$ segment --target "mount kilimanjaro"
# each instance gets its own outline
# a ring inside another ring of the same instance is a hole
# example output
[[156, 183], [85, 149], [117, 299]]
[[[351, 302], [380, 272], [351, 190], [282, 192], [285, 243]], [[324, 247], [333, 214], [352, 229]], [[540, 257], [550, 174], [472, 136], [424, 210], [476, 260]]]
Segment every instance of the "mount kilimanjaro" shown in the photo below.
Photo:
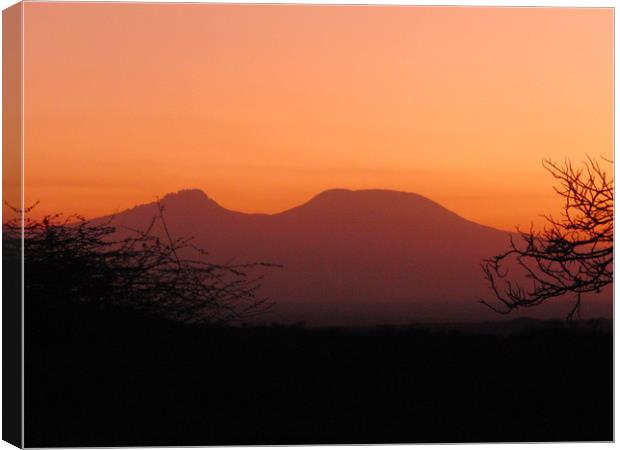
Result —
[[[210, 262], [221, 263], [271, 262], [283, 267], [266, 270], [260, 293], [275, 302], [274, 310], [258, 320], [270, 322], [305, 322], [311, 324], [387, 324], [425, 322], [466, 322], [505, 319], [479, 303], [480, 298], [493, 298], [480, 269], [480, 261], [506, 250], [511, 233], [478, 224], [463, 218], [435, 202], [417, 194], [385, 190], [358, 190], [333, 189], [323, 192], [301, 205], [277, 214], [249, 214], [228, 210], [199, 190], [184, 190], [166, 195], [161, 202], [165, 209], [165, 220], [172, 235], [178, 237], [194, 237], [193, 243], [209, 252]], [[138, 206], [114, 215], [111, 225], [145, 229], [158, 212], [156, 202]], [[570, 306], [561, 300], [537, 308], [519, 312], [508, 317], [563, 318]], [[611, 291], [595, 296], [583, 309], [584, 316], [611, 317]]]

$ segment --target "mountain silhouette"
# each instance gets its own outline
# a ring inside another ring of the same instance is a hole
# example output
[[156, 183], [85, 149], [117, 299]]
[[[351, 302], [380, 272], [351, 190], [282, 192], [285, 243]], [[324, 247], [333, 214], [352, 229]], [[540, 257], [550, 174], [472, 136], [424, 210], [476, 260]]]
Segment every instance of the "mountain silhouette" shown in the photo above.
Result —
[[[219, 263], [271, 262], [284, 266], [267, 272], [260, 292], [276, 303], [273, 313], [263, 319], [268, 321], [305, 322], [312, 324], [357, 324], [493, 320], [503, 318], [477, 302], [481, 298], [493, 298], [480, 269], [481, 260], [506, 250], [511, 233], [478, 224], [463, 218], [433, 201], [417, 194], [386, 190], [357, 190], [333, 189], [321, 193], [302, 205], [276, 214], [249, 214], [228, 210], [199, 190], [191, 189], [168, 194], [162, 198], [167, 226], [173, 236], [193, 237], [195, 244], [207, 250], [211, 261]], [[157, 212], [156, 203], [133, 207], [116, 215], [112, 224], [145, 229]], [[525, 315], [544, 318], [565, 316], [568, 305], [560, 300], [539, 308], [524, 311]], [[609, 294], [603, 302], [598, 295], [594, 307], [583, 312], [598, 316], [610, 316], [611, 304]]]

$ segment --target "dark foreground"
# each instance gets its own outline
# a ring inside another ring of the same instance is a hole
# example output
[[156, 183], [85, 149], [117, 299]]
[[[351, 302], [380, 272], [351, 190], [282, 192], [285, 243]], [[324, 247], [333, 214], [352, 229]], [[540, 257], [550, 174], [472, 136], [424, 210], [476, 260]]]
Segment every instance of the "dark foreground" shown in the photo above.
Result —
[[222, 329], [186, 326], [77, 311], [59, 318], [31, 323], [26, 333], [25, 445], [31, 447], [60, 446], [284, 444], [469, 442], [510, 441], [612, 441], [612, 336], [609, 322], [580, 324], [571, 330], [561, 322], [455, 328], [382, 327], [362, 329], [306, 329], [299, 327], [252, 327]]

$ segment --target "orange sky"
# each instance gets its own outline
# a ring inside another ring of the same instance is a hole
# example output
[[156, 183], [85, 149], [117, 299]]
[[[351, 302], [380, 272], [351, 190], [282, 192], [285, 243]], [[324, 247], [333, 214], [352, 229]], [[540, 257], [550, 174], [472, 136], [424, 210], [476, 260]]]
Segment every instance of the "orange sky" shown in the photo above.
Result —
[[613, 150], [613, 9], [391, 7], [235, 5], [26, 3], [25, 8], [25, 176], [26, 204], [40, 199], [39, 214], [61, 211], [95, 216], [151, 201], [157, 196], [184, 188], [200, 188], [225, 207], [246, 212], [277, 212], [296, 205], [327, 188], [386, 188], [420, 193], [477, 222], [508, 229], [557, 208], [549, 177], [540, 164], [543, 158], [582, 160], [585, 154], [612, 156]]

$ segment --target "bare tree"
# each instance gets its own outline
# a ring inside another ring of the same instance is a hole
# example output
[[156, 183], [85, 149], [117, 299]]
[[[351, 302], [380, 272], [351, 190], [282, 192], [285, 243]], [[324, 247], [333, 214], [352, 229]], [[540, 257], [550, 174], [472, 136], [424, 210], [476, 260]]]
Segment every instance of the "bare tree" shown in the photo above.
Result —
[[[609, 178], [599, 162], [588, 156], [586, 161], [578, 168], [566, 159], [562, 165], [546, 159], [542, 164], [560, 184], [553, 189], [565, 200], [561, 217], [544, 216], [548, 224], [538, 233], [532, 226], [529, 232], [519, 231], [519, 239], [511, 239], [509, 249], [503, 253], [483, 261], [482, 269], [495, 295], [495, 302], [481, 301], [485, 305], [500, 313], [506, 314], [518, 308], [533, 307], [554, 298], [569, 294], [575, 294], [575, 302], [566, 319], [571, 320], [580, 309], [582, 293], [597, 292], [613, 282], [613, 197], [614, 193], [613, 178]], [[604, 159], [605, 163], [613, 163]]]
[[[20, 218], [3, 224], [4, 252], [19, 254], [23, 236], [26, 301], [37, 314], [69, 304], [88, 304], [105, 309], [123, 309], [191, 323], [223, 323], [246, 319], [269, 309], [272, 303], [257, 294], [262, 276], [252, 275], [257, 268], [274, 265], [262, 263], [234, 265], [220, 265], [209, 262], [205, 251], [193, 245], [190, 238], [172, 238], [164, 218], [164, 207], [158, 202], [158, 213], [144, 231], [112, 226], [113, 218], [104, 223], [88, 221], [78, 216], [47, 216], [40, 220], [25, 218], [23, 230]], [[164, 232], [155, 234], [154, 230], [156, 226]]]

